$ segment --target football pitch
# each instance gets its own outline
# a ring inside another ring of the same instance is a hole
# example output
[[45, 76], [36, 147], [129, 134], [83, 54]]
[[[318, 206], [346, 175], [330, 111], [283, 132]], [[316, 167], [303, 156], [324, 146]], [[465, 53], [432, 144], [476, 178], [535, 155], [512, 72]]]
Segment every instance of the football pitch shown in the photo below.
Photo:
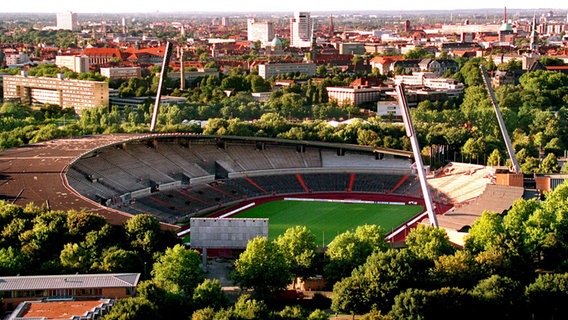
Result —
[[232, 218], [269, 218], [269, 239], [274, 239], [284, 233], [286, 229], [299, 225], [305, 225], [316, 237], [316, 243], [326, 245], [330, 243], [335, 236], [348, 230], [353, 230], [358, 226], [368, 224], [374, 224], [382, 226], [385, 232], [389, 232], [423, 211], [423, 206], [413, 205], [371, 204], [316, 201], [303, 201], [281, 200], [261, 204], [231, 217]]

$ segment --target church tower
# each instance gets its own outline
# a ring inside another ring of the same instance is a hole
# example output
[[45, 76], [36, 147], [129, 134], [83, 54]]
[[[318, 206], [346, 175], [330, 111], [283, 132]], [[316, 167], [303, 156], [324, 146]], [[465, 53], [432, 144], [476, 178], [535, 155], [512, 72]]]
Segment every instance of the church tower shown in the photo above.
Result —
[[533, 16], [532, 29], [530, 39], [530, 50], [534, 52], [537, 52], [538, 50], [538, 36], [536, 20], [536, 16]]
[[334, 34], [334, 28], [333, 19], [333, 15], [330, 15], [330, 19], [329, 34], [329, 38], [333, 38]]

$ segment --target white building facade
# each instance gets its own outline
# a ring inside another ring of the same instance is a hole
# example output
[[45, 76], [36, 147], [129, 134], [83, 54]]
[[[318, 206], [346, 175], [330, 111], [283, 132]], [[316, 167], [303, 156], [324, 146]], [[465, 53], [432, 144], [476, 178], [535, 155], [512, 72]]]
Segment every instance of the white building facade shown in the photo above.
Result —
[[70, 79], [64, 79], [62, 75], [57, 78], [27, 76], [24, 71], [21, 75], [3, 76], [3, 91], [5, 100], [16, 99], [20, 100], [23, 104], [54, 104], [63, 107], [70, 107], [74, 108], [76, 113], [80, 113], [82, 109], [93, 107], [108, 106], [109, 102], [109, 87], [107, 82], [101, 81], [93, 81]]
[[64, 67], [78, 73], [85, 73], [89, 72], [89, 56], [56, 56], [55, 62], [58, 67]]
[[68, 11], [69, 12], [65, 12], [57, 13], [57, 29], [68, 30], [77, 31], [79, 28], [77, 16], [77, 13], [75, 13]]
[[307, 48], [311, 47], [312, 43], [313, 29], [313, 20], [311, 17], [309, 12], [295, 12], [294, 17], [290, 19], [290, 47], [303, 48]]
[[348, 105], [359, 106], [365, 103], [370, 102], [376, 102], [380, 100], [387, 88], [375, 87], [326, 87], [327, 93], [330, 101], [333, 100], [337, 101], [339, 105]]
[[120, 79], [141, 78], [141, 67], [116, 67], [108, 68], [100, 68], [100, 72], [102, 76], [109, 78], [111, 80]]
[[249, 18], [251, 19], [247, 19], [247, 37], [248, 41], [260, 41], [264, 45], [270, 42], [274, 37], [274, 27], [272, 22], [268, 21], [259, 21], [254, 18]]
[[307, 74], [309, 76], [314, 76], [317, 70], [317, 65], [313, 63], [269, 63], [267, 64], [262, 64], [258, 65], [258, 74], [264, 79], [268, 79], [274, 76], [297, 73], [303, 74]]

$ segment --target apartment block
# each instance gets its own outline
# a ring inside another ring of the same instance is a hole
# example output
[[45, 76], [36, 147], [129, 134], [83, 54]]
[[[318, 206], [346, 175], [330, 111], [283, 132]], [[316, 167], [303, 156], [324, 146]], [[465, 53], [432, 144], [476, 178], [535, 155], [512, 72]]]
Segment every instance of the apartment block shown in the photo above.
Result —
[[5, 57], [6, 65], [11, 66], [24, 65], [22, 64], [30, 63], [30, 61], [29, 56], [25, 53], [10, 53], [5, 55]]
[[82, 109], [87, 108], [103, 106], [108, 106], [109, 102], [109, 90], [108, 83], [103, 81], [93, 81], [70, 79], [65, 79], [62, 74], [56, 78], [28, 76], [24, 71], [21, 75], [3, 76], [3, 91], [5, 100], [15, 99], [20, 101], [25, 104], [54, 104], [63, 107], [71, 107], [75, 109], [75, 112], [80, 113]]

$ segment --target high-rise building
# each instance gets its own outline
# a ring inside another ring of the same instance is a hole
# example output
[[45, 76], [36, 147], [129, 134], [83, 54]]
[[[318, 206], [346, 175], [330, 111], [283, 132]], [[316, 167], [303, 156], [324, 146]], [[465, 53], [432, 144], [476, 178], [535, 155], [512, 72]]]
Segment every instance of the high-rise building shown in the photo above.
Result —
[[272, 22], [266, 21], [258, 21], [254, 18], [249, 18], [251, 19], [247, 19], [247, 35], [249, 41], [260, 41], [264, 44], [270, 43], [274, 37], [274, 27]]
[[290, 47], [303, 48], [307, 48], [312, 46], [313, 24], [313, 20], [310, 16], [310, 12], [296, 12], [293, 18], [290, 19]]
[[65, 12], [57, 13], [57, 29], [71, 30], [75, 31], [79, 29], [78, 21], [77, 17], [77, 13], [75, 13], [68, 11], [69, 12]]
[[225, 27], [229, 27], [230, 25], [230, 21], [229, 17], [222, 17], [221, 20], [221, 25]]

